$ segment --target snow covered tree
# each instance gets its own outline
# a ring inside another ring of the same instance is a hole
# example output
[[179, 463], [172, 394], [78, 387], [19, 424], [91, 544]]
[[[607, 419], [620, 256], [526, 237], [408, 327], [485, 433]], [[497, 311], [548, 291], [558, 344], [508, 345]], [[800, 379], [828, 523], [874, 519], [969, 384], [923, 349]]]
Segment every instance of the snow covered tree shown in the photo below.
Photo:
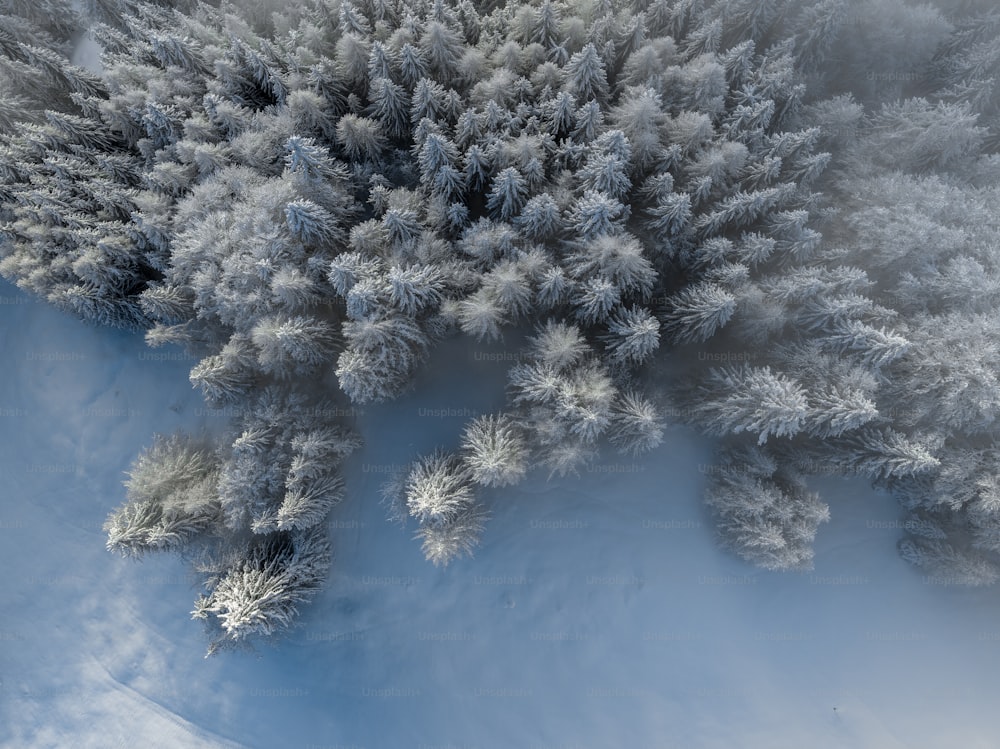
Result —
[[833, 459], [847, 471], [852, 471], [880, 479], [901, 477], [933, 471], [941, 464], [928, 446], [908, 439], [903, 435], [890, 429], [879, 430], [870, 428], [861, 430], [841, 438]]
[[190, 378], [192, 385], [201, 389], [203, 395], [208, 403], [218, 405], [236, 402], [247, 396], [256, 384], [258, 377], [254, 363], [252, 344], [245, 337], [233, 336], [223, 347], [219, 353], [202, 359], [191, 371]]
[[809, 413], [808, 396], [794, 380], [779, 373], [775, 373], [768, 367], [731, 366], [711, 369], [704, 385], [699, 386], [699, 400], [691, 408], [691, 417], [709, 432], [720, 436], [730, 433], [750, 432], [757, 436], [759, 444], [764, 444], [770, 436], [782, 437], [793, 436], [805, 427]]
[[415, 462], [410, 469], [405, 485], [406, 501], [410, 514], [423, 524], [433, 526], [444, 526], [458, 517], [472, 505], [474, 496], [470, 481], [472, 477], [457, 455], [438, 451]]
[[591, 190], [584, 193], [582, 197], [575, 203], [569, 217], [572, 228], [586, 241], [603, 235], [620, 233], [629, 214], [628, 208], [620, 202], [609, 195], [596, 191]]
[[107, 548], [127, 556], [140, 556], [149, 551], [178, 549], [200, 535], [213, 532], [221, 522], [221, 510], [217, 496], [218, 460], [211, 450], [187, 437], [176, 435], [169, 438], [159, 437], [151, 447], [142, 453], [133, 464], [126, 482], [127, 500], [107, 521], [104, 528], [108, 535]]
[[280, 377], [287, 377], [296, 372], [316, 367], [332, 359], [337, 347], [337, 337], [329, 324], [321, 320], [302, 316], [288, 317], [276, 316], [262, 319], [251, 331], [250, 338], [257, 350], [258, 362], [264, 372]]
[[516, 226], [532, 240], [543, 240], [558, 233], [562, 225], [558, 204], [547, 192], [533, 197], [526, 202], [520, 213], [514, 220]]
[[524, 476], [527, 466], [527, 448], [516, 424], [508, 415], [502, 414], [478, 417], [466, 426], [463, 436], [463, 463], [468, 469], [474, 481], [488, 487], [504, 486], [516, 483]]
[[655, 404], [637, 391], [627, 391], [618, 395], [613, 407], [609, 437], [613, 445], [626, 454], [637, 455], [647, 452], [659, 446], [662, 442], [664, 429], [663, 420]]
[[606, 348], [613, 361], [633, 366], [644, 363], [651, 358], [659, 346], [660, 340], [660, 323], [651, 313], [642, 308], [630, 307], [621, 310], [611, 316], [608, 322], [608, 334], [604, 337]]
[[427, 560], [432, 562], [435, 566], [446, 566], [458, 557], [471, 555], [473, 550], [478, 544], [488, 514], [478, 503], [472, 503], [443, 524], [430, 524], [422, 526], [415, 535], [421, 542], [423, 552]]
[[495, 217], [505, 221], [511, 219], [519, 213], [525, 202], [527, 192], [527, 188], [524, 178], [515, 167], [507, 167], [499, 172], [494, 179], [493, 184], [487, 198], [487, 207]]
[[604, 63], [593, 44], [588, 43], [578, 52], [572, 56], [564, 69], [565, 83], [565, 91], [581, 103], [591, 100], [595, 100], [599, 103], [604, 103], [608, 96], [608, 88], [607, 75]]
[[664, 316], [666, 330], [676, 343], [706, 341], [729, 321], [736, 309], [736, 297], [718, 284], [703, 281], [686, 287], [669, 299], [667, 311]]
[[407, 382], [410, 374], [425, 356], [429, 342], [426, 333], [410, 318], [397, 313], [344, 322], [343, 329], [346, 347], [337, 359], [336, 374], [342, 390], [355, 402], [360, 403], [394, 397]]
[[311, 474], [294, 464], [286, 483], [287, 491], [277, 514], [276, 524], [277, 530], [303, 530], [317, 525], [328, 515], [329, 510], [344, 499], [344, 483], [339, 476], [328, 473]]
[[627, 234], [600, 234], [579, 243], [576, 250], [567, 257], [568, 271], [579, 281], [595, 278], [605, 280], [614, 286], [623, 298], [631, 297], [639, 301], [647, 301], [657, 281], [657, 274], [642, 243], [634, 236]]
[[715, 465], [706, 501], [716, 518], [723, 544], [744, 558], [768, 570], [811, 569], [813, 557], [812, 543], [819, 524], [829, 519], [829, 511], [816, 494], [808, 492], [800, 478], [777, 467], [775, 460], [761, 447], [732, 447], [721, 453], [719, 462]]
[[990, 585], [1000, 579], [1000, 566], [986, 554], [970, 549], [961, 549], [942, 541], [918, 538], [911, 536], [899, 542], [900, 555], [908, 562], [924, 570], [933, 580], [946, 584], [957, 584], [971, 586]]
[[252, 637], [270, 637], [288, 629], [292, 624], [300, 606], [310, 600], [320, 588], [327, 575], [331, 559], [331, 546], [323, 529], [316, 528], [305, 532], [279, 533], [256, 539], [243, 548], [228, 554], [204, 571], [210, 573], [206, 584], [210, 591], [196, 601], [193, 617], [207, 622], [212, 629], [218, 632], [209, 649], [209, 656], [222, 648], [242, 642]]

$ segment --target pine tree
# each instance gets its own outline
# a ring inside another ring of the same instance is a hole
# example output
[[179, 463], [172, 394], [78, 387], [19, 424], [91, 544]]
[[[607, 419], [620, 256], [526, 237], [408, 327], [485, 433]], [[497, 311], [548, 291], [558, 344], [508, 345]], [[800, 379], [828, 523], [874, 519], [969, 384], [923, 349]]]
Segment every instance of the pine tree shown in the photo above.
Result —
[[492, 289], [484, 287], [460, 302], [457, 309], [458, 322], [463, 332], [474, 337], [478, 340], [495, 340], [501, 338], [501, 327], [508, 322], [502, 303]]
[[658, 277], [652, 263], [647, 259], [645, 247], [636, 237], [628, 234], [599, 234], [579, 243], [578, 249], [567, 257], [566, 263], [575, 279], [582, 281], [589, 278], [599, 278], [613, 285], [623, 297], [632, 297], [644, 301], [649, 298]]
[[572, 96], [579, 102], [586, 102], [590, 100], [595, 100], [599, 103], [604, 103], [608, 97], [608, 85], [605, 65], [593, 43], [587, 43], [582, 50], [573, 55], [564, 69], [565, 81], [565, 91]]
[[462, 51], [462, 42], [458, 34], [453, 30], [439, 21], [435, 20], [428, 23], [421, 38], [420, 49], [428, 63], [430, 70], [439, 81], [448, 81], [454, 78]]
[[904, 477], [932, 471], [940, 466], [940, 460], [924, 445], [890, 429], [876, 429], [870, 428], [861, 430], [844, 438], [837, 445], [838, 449], [834, 458], [845, 470], [865, 474], [875, 478], [887, 478]]
[[621, 295], [618, 287], [609, 281], [598, 278], [581, 282], [576, 288], [572, 301], [575, 308], [577, 318], [585, 324], [589, 325], [608, 321], [610, 313], [621, 303]]
[[712, 434], [721, 435], [748, 432], [757, 435], [759, 444], [764, 444], [770, 436], [782, 437], [793, 436], [804, 429], [809, 413], [809, 406], [806, 394], [794, 380], [779, 373], [773, 373], [769, 367], [742, 367], [711, 368], [706, 384], [699, 387], [699, 399], [691, 409], [692, 418]]
[[251, 331], [250, 338], [258, 352], [257, 359], [264, 372], [280, 377], [288, 377], [294, 372], [314, 368], [332, 359], [337, 349], [338, 342], [334, 331], [328, 323], [319, 319], [302, 316], [287, 317], [277, 316], [262, 319]]
[[961, 550], [946, 542], [916, 538], [911, 536], [900, 541], [899, 546], [900, 555], [908, 562], [925, 570], [934, 582], [971, 586], [990, 585], [1000, 579], [1000, 567], [986, 555], [974, 550]]
[[535, 240], [543, 240], [558, 234], [562, 226], [562, 222], [558, 205], [551, 195], [543, 192], [530, 198], [525, 204], [520, 213], [514, 220], [514, 224], [528, 237]]
[[432, 266], [401, 267], [395, 266], [388, 271], [389, 295], [390, 302], [406, 316], [415, 317], [440, 305], [442, 298], [443, 280], [440, 273]]
[[218, 405], [236, 402], [248, 395], [256, 384], [257, 376], [253, 350], [249, 340], [244, 337], [234, 335], [221, 350], [219, 354], [211, 355], [201, 360], [191, 371], [190, 378], [192, 385], [201, 389], [203, 395], [208, 403]]
[[574, 325], [549, 319], [544, 325], [538, 328], [535, 335], [529, 339], [530, 346], [529, 350], [533, 359], [543, 365], [553, 367], [558, 370], [567, 370], [580, 362], [591, 350], [579, 328]]
[[612, 444], [626, 454], [637, 455], [650, 451], [662, 443], [664, 429], [663, 420], [656, 406], [647, 398], [637, 391], [628, 391], [620, 394], [614, 403], [609, 437]]
[[402, 139], [409, 132], [410, 124], [409, 116], [410, 108], [410, 103], [405, 91], [400, 85], [387, 78], [377, 78], [372, 81], [369, 96], [369, 105], [368, 114], [380, 124], [384, 133], [391, 139]]
[[524, 178], [515, 167], [508, 167], [501, 170], [494, 179], [491, 189], [487, 197], [487, 207], [493, 215], [501, 220], [506, 221], [517, 215], [526, 202], [527, 188]]
[[412, 465], [405, 483], [406, 502], [411, 516], [427, 526], [445, 526], [457, 518], [472, 505], [474, 495], [470, 482], [472, 477], [457, 455], [439, 451], [418, 460]]
[[343, 228], [337, 225], [337, 221], [331, 213], [321, 206], [307, 199], [300, 199], [289, 202], [285, 208], [285, 218], [289, 230], [305, 244], [330, 244], [336, 242], [343, 242], [346, 238]]
[[471, 504], [444, 524], [423, 525], [415, 535], [422, 543], [422, 550], [427, 560], [432, 562], [435, 566], [446, 566], [460, 556], [469, 556], [478, 544], [488, 514], [479, 504]]
[[574, 205], [569, 216], [571, 224], [582, 239], [591, 239], [608, 234], [618, 234], [623, 228], [623, 224], [630, 214], [629, 209], [620, 202], [609, 195], [595, 191], [587, 191]]
[[700, 282], [685, 288], [669, 299], [667, 311], [664, 316], [666, 330], [674, 341], [680, 343], [706, 341], [730, 320], [737, 307], [736, 297], [728, 291], [717, 284], [709, 282]]
[[344, 499], [344, 482], [338, 475], [327, 473], [311, 474], [300, 465], [295, 467], [290, 471], [286, 484], [287, 490], [277, 514], [275, 526], [277, 530], [305, 530], [318, 524], [329, 514], [329, 510]]
[[[339, 119], [336, 129], [336, 138], [350, 161], [366, 161], [375, 163], [379, 161], [382, 150], [385, 146], [385, 137], [382, 131], [381, 124], [378, 120], [351, 114], [347, 114]], [[390, 120], [393, 125], [397, 124]]]
[[604, 337], [606, 348], [613, 361], [632, 366], [637, 366], [647, 361], [656, 351], [660, 342], [660, 323], [648, 310], [634, 306], [620, 310], [612, 315], [608, 322], [608, 334]]
[[717, 520], [723, 544], [744, 558], [768, 570], [811, 569], [813, 556], [812, 544], [818, 525], [830, 518], [828, 509], [815, 494], [808, 492], [798, 476], [777, 470], [773, 458], [759, 447], [729, 449], [721, 454], [721, 461], [716, 467], [705, 499]]
[[143, 452], [133, 464], [126, 482], [127, 500], [107, 521], [104, 528], [108, 535], [107, 548], [127, 556], [140, 556], [149, 551], [176, 549], [190, 542], [193, 538], [212, 531], [221, 521], [221, 513], [216, 491], [218, 476], [218, 461], [211, 451], [186, 437], [176, 435], [170, 438], [158, 438], [152, 447]]
[[406, 383], [410, 374], [427, 353], [428, 337], [413, 320], [398, 314], [389, 314], [384, 316], [344, 322], [342, 328], [346, 346], [337, 361], [336, 373], [341, 388], [353, 402], [360, 403], [381, 400], [395, 396]]
[[462, 443], [463, 455], [462, 460], [474, 481], [488, 487], [498, 487], [517, 483], [526, 474], [528, 450], [516, 424], [508, 415], [501, 414], [478, 417], [466, 426]]
[[224, 559], [209, 580], [210, 593], [197, 599], [193, 617], [207, 621], [220, 631], [209, 651], [209, 656], [220, 647], [244, 641], [251, 637], [272, 636], [289, 628], [298, 612], [298, 607], [312, 598], [325, 580], [331, 559], [331, 549], [325, 533], [321, 528], [303, 532], [274, 534], [255, 540], [228, 559]]

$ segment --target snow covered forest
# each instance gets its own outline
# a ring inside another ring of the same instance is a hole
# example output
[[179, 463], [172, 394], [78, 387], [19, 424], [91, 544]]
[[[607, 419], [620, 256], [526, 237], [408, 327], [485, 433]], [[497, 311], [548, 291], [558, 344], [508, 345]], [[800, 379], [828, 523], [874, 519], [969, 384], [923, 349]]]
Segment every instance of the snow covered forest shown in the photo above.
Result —
[[[443, 566], [473, 552], [503, 491], [530, 475], [571, 476], [610, 452], [653, 461], [671, 424], [685, 423], [718, 440], [706, 498], [724, 547], [768, 570], [810, 570], [817, 529], [838, 512], [810, 487], [817, 476], [863, 476], [899, 500], [903, 533], [898, 553], [929, 576], [959, 585], [989, 585], [1000, 577], [1000, 79], [1000, 12], [991, 0], [943, 0], [933, 6], [900, 0], [588, 0], [493, 3], [468, 0], [316, 0], [154, 4], [127, 0], [5, 0], [0, 10], [0, 274], [57, 307], [97, 324], [143, 332], [149, 346], [194, 357], [189, 377], [209, 407], [232, 417], [226, 434], [150, 435], [125, 481], [124, 502], [106, 521], [107, 548], [130, 558], [165, 550], [182, 554], [204, 582], [192, 614], [209, 628], [211, 652], [283, 633], [325, 582], [334, 557], [325, 523], [335, 505], [353, 500], [341, 466], [358, 447], [357, 408], [402, 396], [437, 346], [452, 338], [501, 348], [507, 369], [504, 410], [475, 416], [452, 439], [385, 479], [385, 515], [411, 530], [430, 563]], [[74, 58], [83, 31], [100, 64]]]

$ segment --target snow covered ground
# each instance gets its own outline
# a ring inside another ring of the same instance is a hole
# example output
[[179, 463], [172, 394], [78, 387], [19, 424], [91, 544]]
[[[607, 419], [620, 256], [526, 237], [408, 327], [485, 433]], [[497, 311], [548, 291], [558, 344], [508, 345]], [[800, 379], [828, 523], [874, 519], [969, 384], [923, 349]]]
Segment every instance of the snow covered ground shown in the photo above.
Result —
[[820, 529], [815, 572], [804, 574], [763, 573], [716, 549], [699, 497], [711, 459], [708, 443], [679, 428], [656, 455], [640, 463], [610, 455], [579, 478], [544, 482], [544, 476], [488, 497], [493, 514], [476, 557], [439, 570], [424, 561], [411, 530], [386, 523], [377, 493], [389, 470], [436, 446], [453, 447], [468, 416], [498, 407], [504, 363], [491, 351], [446, 347], [409, 397], [359, 413], [356, 424], [368, 443], [349, 462], [350, 497], [330, 518], [336, 553], [331, 583], [302, 618], [302, 626], [277, 648], [201, 658], [207, 642], [187, 615], [196, 594], [183, 563], [171, 556], [128, 562], [105, 552], [101, 523], [123, 497], [122, 472], [154, 433], [216, 424], [186, 380], [190, 363], [177, 353], [146, 349], [140, 337], [88, 327], [4, 285], [0, 287], [0, 333], [6, 362], [0, 369], [0, 567], [0, 744], [4, 747], [251, 747], [265, 749], [525, 748], [710, 747], [995, 748], [1000, 740], [1000, 592], [945, 587], [906, 566], [895, 554], [897, 508], [861, 483], [832, 479], [818, 482], [834, 518]]

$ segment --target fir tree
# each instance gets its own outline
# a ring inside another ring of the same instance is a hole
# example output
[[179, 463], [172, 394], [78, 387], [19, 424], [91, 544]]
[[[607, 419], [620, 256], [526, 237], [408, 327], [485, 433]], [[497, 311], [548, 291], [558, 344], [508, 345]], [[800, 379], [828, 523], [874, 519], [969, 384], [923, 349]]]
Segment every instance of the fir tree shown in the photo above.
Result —
[[508, 416], [501, 414], [476, 418], [466, 426], [462, 440], [463, 463], [468, 469], [474, 481], [488, 487], [504, 486], [516, 483], [522, 478], [526, 470], [527, 448], [515, 422]]
[[456, 519], [472, 505], [473, 499], [469, 469], [465, 468], [457, 456], [438, 451], [415, 462], [410, 470], [405, 483], [406, 504], [411, 515], [423, 524], [430, 526], [445, 526]]
[[211, 573], [208, 582], [210, 592], [197, 600], [193, 616], [206, 621], [219, 632], [209, 649], [209, 656], [222, 647], [246, 640], [251, 637], [272, 636], [289, 628], [298, 612], [298, 607], [313, 597], [326, 577], [331, 558], [330, 544], [322, 530], [314, 529], [306, 532], [274, 534], [254, 541], [220, 561], [215, 569], [205, 570]]
[[149, 551], [176, 549], [190, 542], [193, 538], [212, 532], [221, 521], [221, 511], [216, 492], [218, 477], [218, 462], [212, 452], [189, 438], [176, 436], [169, 438], [160, 438], [134, 462], [126, 482], [127, 502], [109, 517], [105, 527], [108, 549], [129, 556], [140, 556]]

